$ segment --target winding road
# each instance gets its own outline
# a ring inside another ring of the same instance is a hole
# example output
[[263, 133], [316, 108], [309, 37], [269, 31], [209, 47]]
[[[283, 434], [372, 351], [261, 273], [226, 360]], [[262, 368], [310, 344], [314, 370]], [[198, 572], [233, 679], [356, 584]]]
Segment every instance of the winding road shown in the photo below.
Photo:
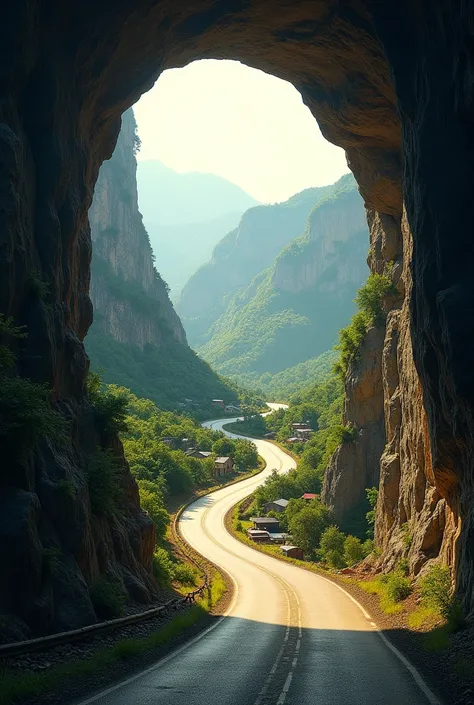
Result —
[[[429, 689], [418, 673], [377, 629], [370, 617], [350, 595], [329, 580], [258, 552], [234, 539], [224, 528], [224, 518], [228, 509], [259, 486], [272, 471], [285, 472], [295, 466], [294, 460], [276, 446], [266, 441], [255, 440], [259, 453], [267, 463], [266, 469], [256, 476], [197, 500], [183, 513], [180, 525], [183, 536], [198, 551], [226, 570], [234, 582], [234, 598], [225, 615], [219, 618], [204, 632], [145, 671], [85, 701], [81, 705], [94, 702], [100, 705], [380, 705], [434, 705], [440, 702]], [[207, 423], [217, 430], [234, 419]]]

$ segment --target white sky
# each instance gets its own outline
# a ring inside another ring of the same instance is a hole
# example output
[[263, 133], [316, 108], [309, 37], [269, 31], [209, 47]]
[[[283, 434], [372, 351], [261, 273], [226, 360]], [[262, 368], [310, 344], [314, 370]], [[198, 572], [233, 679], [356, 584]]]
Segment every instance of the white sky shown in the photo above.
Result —
[[237, 184], [258, 200], [264, 202], [282, 201], [305, 188], [332, 183], [348, 170], [343, 150], [325, 141], [308, 108], [303, 103], [300, 94], [292, 85], [273, 76], [234, 61], [200, 60], [180, 69], [172, 69], [163, 73], [153, 88], [139, 100], [134, 109], [142, 145], [138, 159], [158, 159], [178, 172], [197, 171], [217, 174]]

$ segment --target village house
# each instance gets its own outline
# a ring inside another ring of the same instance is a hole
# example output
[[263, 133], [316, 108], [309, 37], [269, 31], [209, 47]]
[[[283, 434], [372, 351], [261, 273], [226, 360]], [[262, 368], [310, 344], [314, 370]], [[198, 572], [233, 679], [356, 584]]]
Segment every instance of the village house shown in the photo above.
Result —
[[205, 459], [211, 456], [213, 454], [209, 451], [202, 451], [195, 448], [194, 448], [187, 451], [186, 455], [196, 458], [201, 459]]
[[278, 500], [271, 501], [266, 503], [263, 508], [265, 514], [271, 511], [278, 513], [283, 512], [286, 508], [288, 504], [288, 500], [284, 499], [276, 499]]
[[288, 538], [288, 534], [280, 532], [280, 525], [278, 519], [270, 517], [252, 517], [253, 527], [247, 530], [247, 536], [254, 541], [264, 543], [279, 543], [284, 544]]
[[220, 408], [225, 408], [224, 400], [220, 399], [213, 399], [211, 403]]
[[298, 547], [290, 545], [280, 545], [280, 549], [284, 556], [301, 560], [304, 560], [304, 555], [302, 549]]
[[225, 456], [221, 456], [216, 458], [215, 463], [215, 475], [224, 475], [231, 474], [234, 469], [234, 462], [232, 458]]
[[308, 501], [308, 502], [319, 498], [319, 495], [314, 493], [304, 493], [301, 497], [301, 499]]

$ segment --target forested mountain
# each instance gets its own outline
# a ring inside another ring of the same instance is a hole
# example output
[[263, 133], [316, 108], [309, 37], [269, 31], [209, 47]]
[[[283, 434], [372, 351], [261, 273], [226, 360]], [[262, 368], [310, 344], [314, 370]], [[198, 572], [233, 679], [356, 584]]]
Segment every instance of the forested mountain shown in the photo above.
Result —
[[241, 287], [233, 296], [226, 299], [225, 311], [213, 325], [207, 342], [198, 348], [198, 352], [218, 370], [224, 374], [247, 379], [260, 377], [266, 373], [274, 374], [317, 356], [332, 347], [336, 340], [339, 329], [346, 325], [355, 310], [353, 300], [357, 290], [367, 277], [368, 231], [364, 206], [352, 175], [348, 174], [341, 178], [312, 210], [305, 231], [281, 250], [269, 268], [259, 272], [247, 287]]
[[281, 249], [303, 232], [308, 216], [317, 203], [331, 192], [332, 186], [307, 189], [282, 203], [255, 207], [245, 212], [238, 226], [224, 237], [214, 249], [211, 260], [200, 268], [190, 279], [184, 288], [176, 307], [185, 327], [191, 345], [196, 346], [204, 344], [210, 337], [210, 329], [214, 322], [224, 313], [233, 294], [244, 289], [250, 285], [254, 277], [271, 265], [274, 259]]
[[153, 250], [159, 260], [161, 273], [170, 286], [172, 295], [176, 296], [193, 273], [210, 258], [214, 247], [228, 232], [237, 226], [242, 215], [248, 208], [257, 205], [257, 201], [236, 185], [216, 175], [194, 172], [180, 174], [156, 160], [138, 161], [137, 176], [140, 208]]
[[104, 381], [125, 386], [138, 395], [150, 398], [163, 408], [175, 408], [187, 398], [200, 404], [200, 409], [204, 410], [214, 396], [235, 402], [236, 394], [188, 346], [182, 325], [169, 299], [167, 287], [155, 268], [148, 236], [137, 204], [136, 161], [134, 154], [137, 145], [136, 128], [133, 112], [129, 110], [123, 116], [121, 132], [112, 158], [102, 165], [89, 214], [93, 244], [91, 295], [94, 307], [94, 321], [85, 342], [94, 369], [102, 369]]

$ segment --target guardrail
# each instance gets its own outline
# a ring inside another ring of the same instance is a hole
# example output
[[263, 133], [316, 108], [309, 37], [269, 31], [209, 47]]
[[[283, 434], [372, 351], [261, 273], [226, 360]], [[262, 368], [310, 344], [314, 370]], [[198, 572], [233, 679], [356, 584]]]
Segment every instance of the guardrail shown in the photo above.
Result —
[[84, 640], [89, 637], [109, 632], [121, 627], [149, 620], [172, 608], [176, 609], [181, 604], [191, 604], [210, 585], [210, 572], [204, 564], [200, 565], [194, 556], [186, 549], [186, 545], [179, 531], [178, 525], [181, 514], [196, 499], [192, 499], [181, 507], [176, 514], [171, 526], [172, 534], [179, 551], [190, 561], [195, 565], [204, 576], [204, 581], [199, 587], [182, 597], [176, 597], [157, 607], [135, 614], [86, 626], [78, 629], [23, 641], [0, 645], [0, 659], [44, 650], [56, 646]]

